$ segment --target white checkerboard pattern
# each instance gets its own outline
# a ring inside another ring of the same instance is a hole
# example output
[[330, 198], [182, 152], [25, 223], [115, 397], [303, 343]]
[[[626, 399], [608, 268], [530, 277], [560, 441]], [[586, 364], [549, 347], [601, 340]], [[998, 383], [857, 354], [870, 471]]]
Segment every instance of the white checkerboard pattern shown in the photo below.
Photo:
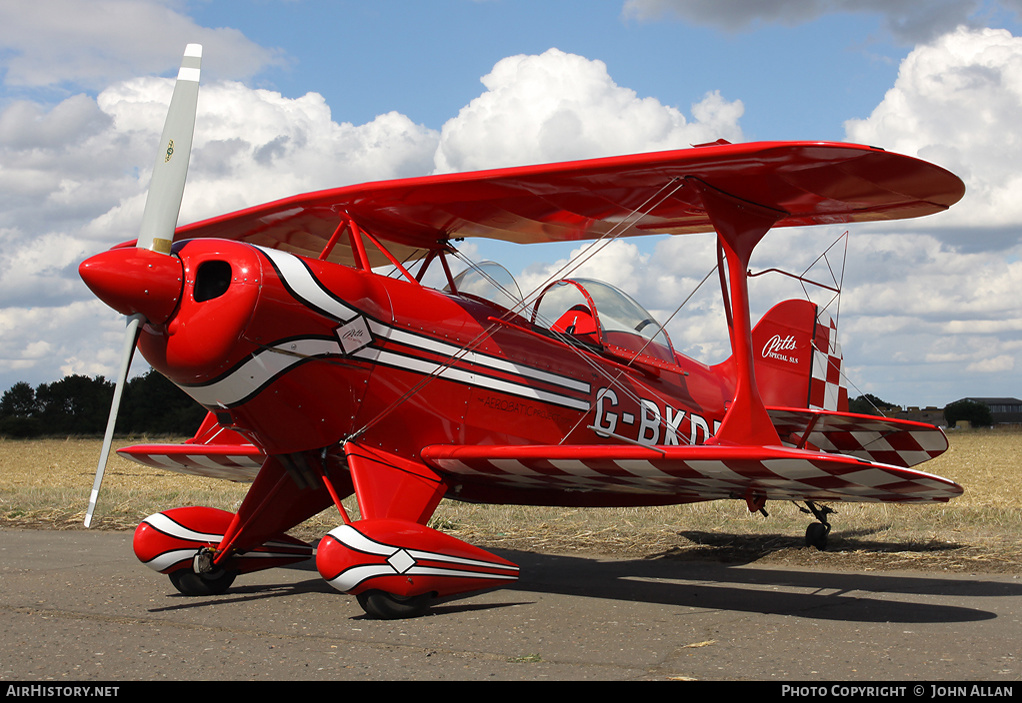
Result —
[[253, 482], [265, 458], [261, 451], [252, 445], [219, 445], [181, 444], [179, 445], [138, 445], [119, 449], [117, 454], [137, 463], [158, 469], [163, 469], [185, 474], [241, 482]]
[[908, 468], [932, 459], [948, 449], [948, 440], [939, 428], [926, 424], [880, 417], [846, 414], [838, 414], [809, 410], [769, 408], [769, 415], [781, 439], [797, 446], [805, 442], [806, 446], [830, 453], [850, 455], [872, 462]]
[[813, 342], [813, 355], [810, 387], [809, 408], [814, 409], [836, 411], [848, 411], [848, 392], [842, 381], [841, 368], [842, 359], [841, 348], [837, 341], [836, 323], [829, 315], [821, 311], [818, 316]]
[[774, 500], [876, 502], [942, 502], [961, 494], [962, 488], [952, 481], [915, 470], [871, 463], [854, 457], [775, 447], [746, 447], [702, 446], [649, 448], [593, 445], [559, 446], [499, 447], [437, 446], [424, 448], [422, 457], [445, 474], [452, 484], [462, 481], [520, 490], [592, 492], [595, 505], [601, 495], [632, 496], [636, 504], [643, 504], [642, 496], [671, 496], [675, 503], [754, 496]]

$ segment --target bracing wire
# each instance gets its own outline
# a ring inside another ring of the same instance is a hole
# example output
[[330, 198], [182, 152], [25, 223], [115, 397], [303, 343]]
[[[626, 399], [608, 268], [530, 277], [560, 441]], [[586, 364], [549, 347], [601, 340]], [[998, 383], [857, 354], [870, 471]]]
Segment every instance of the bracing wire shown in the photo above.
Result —
[[[614, 225], [609, 231], [589, 245], [580, 255], [563, 266], [521, 301], [523, 310], [527, 300], [540, 292], [550, 283], [563, 277], [589, 260], [605, 247], [643, 219], [658, 206], [685, 185], [681, 179], [674, 178], [670, 180], [648, 198], [626, 218]], [[350, 441], [366, 432], [403, 404], [419, 393], [427, 385], [490, 337], [502, 325], [496, 322], [487, 327], [455, 353], [451, 355], [443, 362], [389, 405], [355, 431], [349, 434], [342, 442]], [[515, 310], [509, 310], [505, 317], [516, 314]], [[586, 414], [592, 411], [592, 405]]]

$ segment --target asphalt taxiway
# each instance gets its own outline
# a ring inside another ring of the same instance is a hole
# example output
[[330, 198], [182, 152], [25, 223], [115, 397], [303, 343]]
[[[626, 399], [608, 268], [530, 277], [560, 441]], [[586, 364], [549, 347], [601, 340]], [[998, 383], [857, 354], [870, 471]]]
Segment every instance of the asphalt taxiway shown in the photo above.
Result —
[[917, 572], [836, 572], [667, 560], [629, 560], [500, 551], [523, 568], [517, 585], [437, 603], [426, 617], [396, 621], [368, 620], [353, 598], [336, 592], [320, 578], [312, 563], [239, 577], [230, 591], [219, 597], [180, 596], [166, 577], [144, 568], [132, 555], [130, 532], [0, 530], [0, 681], [37, 681], [520, 680], [979, 681], [1008, 683], [1022, 679], [1022, 575], [945, 575]]

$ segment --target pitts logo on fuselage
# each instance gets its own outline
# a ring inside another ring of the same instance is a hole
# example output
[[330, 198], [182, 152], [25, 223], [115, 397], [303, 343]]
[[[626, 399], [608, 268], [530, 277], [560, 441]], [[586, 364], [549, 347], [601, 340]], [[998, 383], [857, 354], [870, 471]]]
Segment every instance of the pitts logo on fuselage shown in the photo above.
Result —
[[[676, 409], [665, 403], [661, 405], [658, 401], [640, 398], [638, 413], [621, 412], [617, 392], [608, 388], [602, 388], [597, 391], [595, 429], [599, 436], [615, 435], [628, 437], [633, 434], [635, 440], [644, 445], [657, 445], [702, 444], [718, 430], [721, 422], [714, 420], [712, 433], [709, 422], [704, 417], [689, 411]], [[634, 433], [626, 428], [635, 428]]]

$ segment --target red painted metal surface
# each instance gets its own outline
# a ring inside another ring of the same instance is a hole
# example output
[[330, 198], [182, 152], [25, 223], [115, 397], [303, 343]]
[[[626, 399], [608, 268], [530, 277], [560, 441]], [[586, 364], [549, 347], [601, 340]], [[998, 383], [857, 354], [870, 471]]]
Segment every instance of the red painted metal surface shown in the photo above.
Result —
[[124, 315], [142, 314], [153, 323], [160, 324], [167, 321], [175, 311], [182, 295], [183, 273], [178, 259], [142, 249], [132, 248], [115, 248], [89, 258], [80, 265], [80, 275], [93, 293], [112, 308]]
[[[201, 549], [215, 549], [219, 544], [228, 526], [234, 517], [232, 513], [212, 508], [200, 507], [187, 507], [169, 510], [149, 516], [136, 529], [133, 539], [133, 548], [137, 558], [152, 569], [164, 573], [191, 568], [195, 553]], [[244, 554], [238, 555], [231, 561], [231, 571], [246, 573], [297, 563], [309, 559], [313, 553], [312, 546], [287, 535], [277, 535], [272, 539], [250, 549]]]
[[[241, 240], [315, 257], [334, 231], [342, 211], [396, 247], [391, 249], [402, 260], [401, 250], [433, 248], [438, 239], [478, 236], [522, 243], [577, 240], [598, 237], [612, 231], [624, 237], [660, 233], [681, 234], [714, 230], [696, 188], [685, 187], [674, 178], [705, 183], [736, 198], [783, 212], [775, 227], [844, 223], [917, 217], [943, 211], [963, 197], [964, 187], [957, 177], [936, 165], [867, 146], [818, 142], [767, 142], [715, 145], [692, 149], [364, 184], [296, 196], [179, 228], [176, 238], [213, 237]], [[338, 247], [335, 261], [351, 262], [346, 247]], [[637, 222], [635, 212], [647, 213]], [[387, 263], [379, 256], [373, 265]]]
[[357, 594], [372, 590], [379, 590], [403, 597], [431, 594], [443, 596], [505, 585], [518, 579], [518, 567], [505, 559], [420, 524], [402, 520], [377, 519], [358, 521], [332, 530], [321, 542], [316, 555], [317, 568], [325, 580], [340, 591]]

